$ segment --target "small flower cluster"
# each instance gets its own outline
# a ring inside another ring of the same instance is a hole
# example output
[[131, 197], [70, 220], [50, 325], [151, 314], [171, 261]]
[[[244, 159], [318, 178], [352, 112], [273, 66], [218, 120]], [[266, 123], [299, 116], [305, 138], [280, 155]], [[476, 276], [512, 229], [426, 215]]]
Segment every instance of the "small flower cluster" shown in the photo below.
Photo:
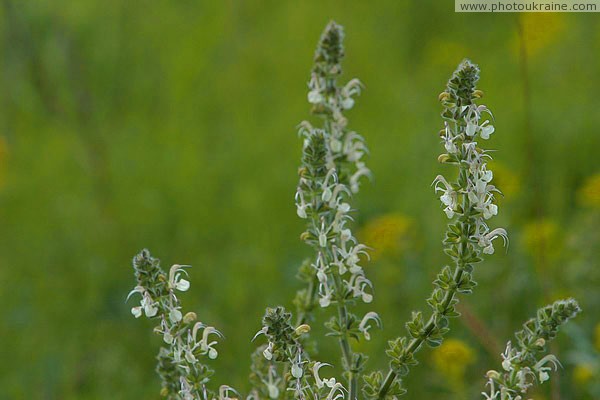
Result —
[[372, 284], [365, 276], [362, 268], [359, 264], [361, 254], [366, 255], [366, 246], [357, 242], [350, 229], [345, 226], [350, 219], [351, 206], [348, 202], [348, 188], [338, 180], [336, 169], [327, 167], [326, 159], [330, 149], [327, 145], [327, 132], [323, 130], [302, 130], [305, 138], [300, 181], [296, 195], [298, 214], [301, 218], [308, 219], [308, 230], [301, 235], [304, 241], [315, 248], [317, 255], [312, 265], [318, 280], [319, 305], [326, 308], [334, 301], [349, 297], [362, 299], [366, 303], [371, 302], [373, 297], [370, 291]]
[[538, 359], [539, 354], [545, 351], [547, 343], [556, 336], [559, 327], [578, 314], [580, 310], [578, 303], [572, 299], [558, 301], [538, 310], [536, 318], [531, 319], [523, 325], [523, 329], [515, 334], [517, 341], [517, 346], [513, 346], [509, 341], [502, 357], [502, 372], [491, 370], [487, 373], [489, 393], [482, 393], [486, 400], [522, 400], [523, 396], [535, 382], [543, 383], [550, 379], [549, 372], [556, 369], [560, 364], [554, 355], [547, 355]]
[[[176, 295], [177, 291], [183, 292], [189, 290], [190, 282], [183, 277], [186, 273], [185, 266], [176, 264], [171, 267], [168, 275], [161, 269], [159, 260], [152, 257], [148, 251], [144, 249], [132, 259], [137, 285], [130, 293], [128, 297], [138, 293], [141, 297], [140, 305], [130, 310], [137, 319], [143, 315], [149, 318], [156, 318], [159, 322], [154, 331], [161, 335], [166, 346], [159, 349], [157, 371], [162, 379], [162, 394], [169, 399], [181, 399], [188, 400], [213, 398], [207, 391], [205, 386], [213, 372], [200, 362], [200, 358], [206, 356], [211, 359], [215, 359], [218, 353], [214, 346], [218, 342], [211, 340], [211, 336], [223, 337], [215, 328], [196, 321], [197, 317], [195, 313], [189, 312], [183, 315], [181, 311], [181, 305]], [[233, 390], [224, 385], [219, 392], [219, 399], [224, 398]]]
[[[446, 152], [438, 157], [439, 162], [458, 166], [458, 180], [452, 183], [440, 175], [435, 178], [433, 183], [436, 192], [441, 192], [440, 199], [447, 217], [451, 219], [444, 242], [446, 252], [453, 261], [454, 267], [445, 266], [434, 282], [435, 289], [427, 301], [432, 309], [432, 316], [427, 321], [421, 312], [413, 312], [412, 318], [406, 325], [410, 338], [404, 337], [389, 342], [390, 370], [376, 397], [381, 399], [390, 397], [389, 389], [397, 377], [406, 375], [417, 362], [414, 356], [424, 342], [431, 347], [439, 346], [448, 330], [449, 318], [458, 316], [455, 306], [458, 302], [457, 293], [470, 293], [476, 284], [472, 279], [473, 265], [482, 261], [481, 253], [490, 254], [494, 253], [493, 241], [500, 236], [507, 243], [507, 232], [501, 228], [490, 230], [485, 222], [498, 213], [493, 194], [499, 191], [490, 183], [493, 177], [492, 171], [487, 169], [486, 160], [491, 158], [478, 144], [478, 138], [487, 139], [495, 130], [488, 120], [483, 120], [483, 114], [492, 115], [486, 106], [476, 104], [475, 100], [482, 96], [482, 91], [475, 89], [479, 76], [479, 68], [467, 60], [461, 63], [449, 81], [446, 90], [439, 97], [444, 107], [442, 114], [444, 128], [440, 133]], [[375, 388], [370, 388], [368, 394], [376, 392]]]
[[[257, 400], [263, 396], [272, 399], [279, 399], [282, 388], [296, 399], [318, 399], [334, 400], [343, 399], [346, 391], [343, 385], [334, 378], [321, 378], [319, 372], [322, 367], [328, 365], [320, 362], [311, 361], [308, 354], [303, 348], [301, 337], [310, 331], [310, 326], [303, 324], [294, 329], [291, 324], [292, 315], [282, 307], [268, 308], [263, 319], [263, 328], [255, 335], [254, 339], [262, 335], [267, 336], [268, 344], [260, 349], [266, 363], [261, 360], [253, 360], [251, 379], [256, 386], [250, 397]], [[286, 378], [284, 382], [279, 376], [278, 370], [281, 365], [289, 368], [289, 373], [282, 373]]]

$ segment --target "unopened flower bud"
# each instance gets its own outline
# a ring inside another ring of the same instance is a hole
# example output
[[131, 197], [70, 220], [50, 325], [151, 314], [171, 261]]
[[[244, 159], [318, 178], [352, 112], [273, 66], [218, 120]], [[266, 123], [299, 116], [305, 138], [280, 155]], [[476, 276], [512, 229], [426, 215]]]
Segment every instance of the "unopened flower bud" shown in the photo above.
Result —
[[482, 98], [484, 96], [484, 92], [480, 90], [474, 90], [473, 95], [474, 98]]
[[310, 237], [310, 233], [307, 231], [303, 232], [300, 236], [300, 239], [303, 241], [309, 240], [307, 239]]
[[163, 387], [160, 392], [160, 396], [165, 397], [167, 397], [169, 395], [169, 391], [167, 387]]
[[494, 370], [488, 370], [486, 374], [487, 378], [492, 379], [499, 380], [501, 376], [500, 373]]
[[295, 330], [296, 335], [300, 336], [301, 335], [310, 332], [311, 328], [308, 324], [300, 324]]
[[442, 92], [438, 97], [439, 102], [440, 101], [444, 101], [449, 99], [450, 98], [450, 94], [446, 92]]
[[189, 324], [197, 320], [197, 314], [193, 312], [189, 312], [185, 314], [183, 318], [183, 321], [185, 324]]
[[540, 339], [536, 340], [535, 345], [541, 347], [545, 346], [546, 341], [545, 340], [544, 338], [538, 338]]
[[438, 162], [443, 163], [445, 163], [450, 160], [450, 156], [448, 154], [444, 153], [445, 154], [441, 154], [438, 158]]

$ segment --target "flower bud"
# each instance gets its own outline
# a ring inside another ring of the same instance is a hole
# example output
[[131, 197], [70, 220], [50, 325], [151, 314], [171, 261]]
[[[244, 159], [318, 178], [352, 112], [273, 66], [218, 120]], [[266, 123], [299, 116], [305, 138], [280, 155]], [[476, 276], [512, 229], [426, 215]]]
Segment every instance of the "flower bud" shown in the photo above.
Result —
[[183, 321], [185, 324], [189, 324], [197, 320], [197, 314], [193, 312], [189, 312], [185, 314], [183, 318]]
[[445, 154], [441, 154], [438, 158], [438, 162], [443, 163], [445, 163], [450, 160], [450, 156], [449, 155], [444, 153]]
[[449, 99], [450, 98], [450, 94], [446, 92], [443, 92], [439, 94], [438, 99], [441, 102]]
[[300, 239], [303, 241], [305, 241], [309, 239], [310, 235], [311, 234], [307, 231], [303, 232], [300, 236]]
[[484, 96], [484, 92], [480, 90], [474, 90], [473, 95], [474, 98], [482, 98]]
[[487, 378], [496, 380], [500, 379], [501, 376], [500, 373], [494, 370], [489, 370], [486, 374]]
[[300, 336], [302, 334], [310, 332], [311, 328], [308, 324], [300, 324], [295, 330], [296, 335]]

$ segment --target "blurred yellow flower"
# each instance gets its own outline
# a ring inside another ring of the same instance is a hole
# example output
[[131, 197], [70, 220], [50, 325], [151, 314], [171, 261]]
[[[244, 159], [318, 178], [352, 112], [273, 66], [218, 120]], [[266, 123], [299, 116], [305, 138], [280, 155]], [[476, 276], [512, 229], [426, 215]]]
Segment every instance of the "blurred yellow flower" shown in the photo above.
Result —
[[[522, 29], [523, 38], [528, 56], [535, 57], [542, 50], [550, 45], [558, 39], [565, 30], [566, 26], [566, 22], [563, 15], [556, 13], [522, 13], [519, 17]], [[517, 38], [518, 43], [522, 38]]]
[[523, 229], [523, 235], [522, 239], [525, 250], [534, 257], [545, 259], [556, 257], [560, 252], [560, 226], [555, 222], [548, 219], [539, 219], [541, 220], [532, 221], [526, 224]]
[[493, 171], [493, 185], [497, 187], [502, 192], [503, 196], [497, 196], [501, 199], [511, 200], [519, 193], [521, 185], [521, 180], [518, 174], [504, 164], [496, 161], [491, 161], [489, 164], [489, 169]]
[[595, 328], [594, 343], [596, 350], [600, 352], [600, 323], [598, 323]]
[[573, 380], [576, 385], [585, 385], [591, 381], [594, 376], [594, 370], [592, 366], [588, 364], [580, 364], [575, 367], [573, 374]]
[[578, 195], [579, 195], [579, 199], [582, 205], [587, 206], [598, 209], [600, 209], [600, 171], [587, 179], [579, 190]]
[[412, 239], [413, 235], [414, 223], [412, 219], [403, 215], [396, 213], [391, 213], [376, 218], [366, 223], [360, 233], [363, 242], [373, 250], [369, 253], [374, 260], [384, 255], [396, 255], [405, 250], [407, 246]]
[[464, 381], [464, 377], [466, 369], [469, 365], [475, 362], [475, 352], [467, 344], [460, 340], [456, 339], [446, 339], [441, 346], [434, 350], [432, 357], [434, 366], [439, 373], [446, 377], [449, 381], [461, 385]]

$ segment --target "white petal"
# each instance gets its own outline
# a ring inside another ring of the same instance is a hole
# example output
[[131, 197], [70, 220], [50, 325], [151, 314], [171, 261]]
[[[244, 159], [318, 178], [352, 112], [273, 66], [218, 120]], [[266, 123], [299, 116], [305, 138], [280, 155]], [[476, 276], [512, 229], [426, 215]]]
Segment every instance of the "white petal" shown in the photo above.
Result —
[[489, 139], [489, 137], [495, 130], [494, 126], [492, 125], [488, 125], [481, 128], [481, 130], [480, 137], [484, 139]]
[[317, 104], [323, 101], [323, 97], [319, 92], [318, 90], [314, 90], [308, 93], [308, 102], [312, 104]]
[[465, 131], [468, 136], [472, 136], [475, 134], [477, 126], [471, 122], [468, 122]]
[[174, 308], [170, 311], [169, 316], [170, 320], [175, 323], [181, 321], [182, 319], [182, 314], [179, 310]]
[[350, 109], [352, 108], [354, 104], [354, 100], [350, 97], [346, 97], [342, 102], [342, 107], [345, 109]]
[[131, 309], [131, 313], [136, 317], [134, 318], [139, 318], [142, 314], [142, 307], [140, 306], [136, 306], [138, 307], [134, 307]]
[[176, 284], [176, 288], [181, 291], [187, 291], [190, 287], [190, 282], [185, 279], [180, 279], [178, 283]]

